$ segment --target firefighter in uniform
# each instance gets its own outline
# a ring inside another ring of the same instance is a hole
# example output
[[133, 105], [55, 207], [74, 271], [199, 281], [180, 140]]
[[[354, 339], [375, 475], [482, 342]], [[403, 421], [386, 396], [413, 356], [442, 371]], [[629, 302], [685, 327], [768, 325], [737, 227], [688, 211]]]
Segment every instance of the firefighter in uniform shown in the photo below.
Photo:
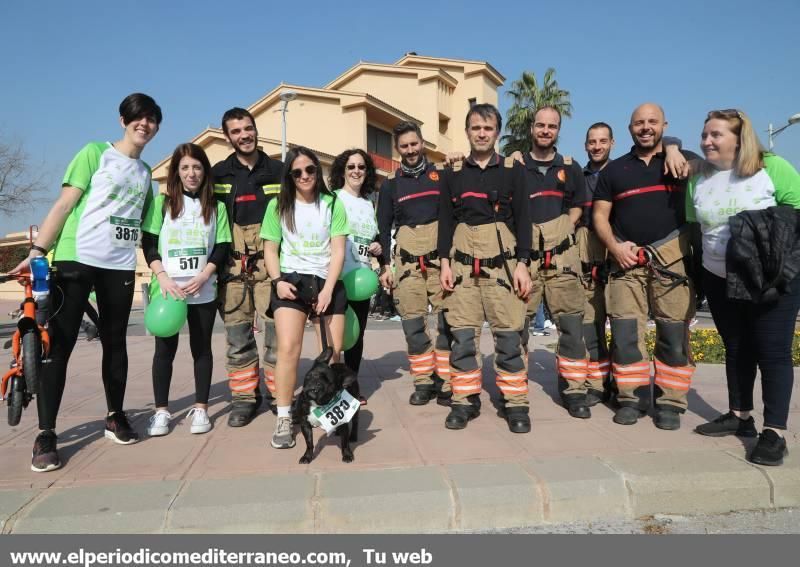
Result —
[[[401, 122], [393, 130], [395, 146], [401, 157], [401, 167], [391, 174], [381, 187], [377, 214], [380, 243], [383, 250], [380, 281], [383, 288], [394, 289], [394, 300], [401, 318], [407, 346], [410, 369], [414, 382], [414, 390], [409, 399], [410, 405], [425, 405], [434, 397], [440, 405], [449, 405], [451, 396], [449, 371], [450, 337], [442, 310], [443, 295], [439, 278], [439, 265], [437, 247], [440, 188], [443, 167], [430, 164], [424, 156], [424, 143], [419, 126], [411, 122]], [[429, 304], [437, 320], [436, 340], [432, 342], [427, 330]], [[392, 226], [396, 226], [396, 249], [394, 255], [395, 273], [390, 268]]]
[[229, 157], [215, 165], [212, 170], [216, 198], [226, 204], [233, 240], [230, 257], [221, 277], [220, 300], [228, 347], [226, 364], [232, 400], [228, 423], [231, 427], [245, 426], [252, 420], [261, 401], [259, 390], [259, 356], [253, 328], [256, 314], [264, 318], [264, 372], [268, 399], [275, 397], [274, 377], [275, 357], [277, 352], [274, 321], [265, 315], [269, 304], [271, 288], [263, 257], [263, 243], [259, 235], [267, 203], [279, 193], [283, 163], [272, 159], [258, 149], [258, 135], [253, 117], [246, 109], [234, 108], [223, 114], [222, 129], [234, 151]]
[[531, 290], [528, 269], [531, 228], [527, 207], [515, 205], [525, 202], [523, 168], [511, 158], [503, 158], [493, 151], [503, 122], [495, 106], [479, 103], [471, 107], [466, 117], [466, 130], [471, 148], [470, 157], [444, 173], [441, 190], [438, 250], [441, 266], [441, 283], [446, 293], [445, 316], [453, 337], [450, 366], [453, 395], [451, 409], [444, 425], [451, 429], [462, 429], [480, 413], [481, 369], [478, 342], [483, 322], [487, 321], [494, 337], [496, 382], [503, 397], [505, 417], [511, 432], [522, 433], [530, 431], [527, 372], [522, 357], [521, 333], [525, 316], [525, 300]]
[[530, 270], [532, 289], [522, 334], [523, 347], [527, 363], [528, 329], [539, 303], [544, 299], [559, 332], [559, 337], [556, 354], [559, 389], [563, 403], [572, 417], [589, 418], [591, 414], [587, 404], [586, 384], [588, 365], [583, 335], [584, 295], [580, 279], [580, 264], [574, 228], [582, 213], [579, 204], [584, 194], [583, 177], [580, 166], [569, 157], [558, 153], [555, 146], [561, 123], [560, 111], [546, 105], [536, 111], [531, 123], [532, 151], [524, 155], [525, 186], [532, 229], [531, 259]]
[[592, 227], [592, 201], [600, 172], [608, 163], [611, 150], [614, 144], [612, 128], [607, 123], [599, 122], [589, 127], [586, 134], [585, 147], [589, 161], [583, 170], [585, 186], [585, 195], [581, 200], [582, 213], [576, 232], [576, 238], [581, 266], [582, 279], [585, 295], [583, 330], [588, 359], [587, 384], [587, 406], [591, 407], [602, 401], [606, 401], [611, 394], [610, 375], [610, 364], [605, 325], [607, 316], [604, 295], [607, 276], [606, 271], [607, 251]]
[[[595, 230], [609, 252], [609, 279], [606, 289], [606, 305], [611, 322], [612, 342], [612, 370], [617, 390], [618, 409], [613, 420], [622, 426], [637, 423], [650, 385], [650, 369], [645, 342], [646, 322], [651, 311], [655, 319], [656, 327], [654, 398], [656, 407], [655, 426], [662, 429], [673, 430], [680, 428], [680, 414], [685, 411], [694, 365], [689, 349], [688, 322], [694, 316], [695, 296], [687, 268], [690, 263], [691, 246], [685, 218], [685, 183], [664, 172], [663, 132], [667, 124], [662, 109], [657, 105], [648, 103], [638, 107], [632, 115], [629, 128], [634, 144], [631, 152], [609, 163], [600, 174], [593, 202], [593, 221]], [[697, 158], [690, 152], [683, 152], [687, 159]]]

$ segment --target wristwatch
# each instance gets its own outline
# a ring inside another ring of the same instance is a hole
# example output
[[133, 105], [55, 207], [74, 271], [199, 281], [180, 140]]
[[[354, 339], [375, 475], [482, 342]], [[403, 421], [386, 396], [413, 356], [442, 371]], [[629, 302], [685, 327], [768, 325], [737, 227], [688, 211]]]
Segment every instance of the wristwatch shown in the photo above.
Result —
[[42, 247], [35, 244], [32, 244], [30, 248], [31, 252], [32, 251], [34, 250], [39, 252], [44, 256], [48, 256], [46, 255], [50, 252], [48, 250]]
[[530, 257], [526, 257], [522, 258], [518, 258], [517, 260], [518, 262], [523, 264], [528, 267], [530, 267], [531, 263], [531, 261]]

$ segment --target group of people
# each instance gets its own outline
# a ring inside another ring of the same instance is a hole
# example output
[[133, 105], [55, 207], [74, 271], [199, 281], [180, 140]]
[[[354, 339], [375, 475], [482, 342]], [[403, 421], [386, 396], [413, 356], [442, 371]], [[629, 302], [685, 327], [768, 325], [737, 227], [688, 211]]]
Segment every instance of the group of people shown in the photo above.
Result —
[[[330, 345], [335, 363], [343, 350], [345, 311], [351, 306], [360, 324], [360, 337], [344, 354], [344, 363], [357, 375], [362, 357], [370, 300], [349, 302], [340, 275], [379, 262], [381, 287], [391, 290], [405, 336], [413, 388], [408, 403], [419, 407], [433, 400], [449, 409], [444, 426], [462, 430], [481, 413], [482, 368], [478, 340], [485, 322], [495, 338], [494, 369], [504, 419], [513, 433], [529, 433], [528, 346], [531, 318], [544, 300], [560, 334], [556, 350], [558, 387], [564, 407], [573, 418], [591, 418], [591, 407], [602, 402], [615, 403], [614, 423], [634, 425], [650, 407], [651, 371], [645, 340], [648, 316], [655, 318], [654, 424], [665, 431], [679, 429], [694, 371], [688, 331], [699, 291], [705, 294], [726, 347], [729, 412], [695, 429], [702, 435], [758, 435], [751, 415], [756, 368], [762, 372], [764, 427], [749, 460], [766, 465], [781, 464], [793, 377], [790, 349], [800, 298], [795, 261], [760, 263], [747, 247], [788, 259], [797, 244], [800, 177], [789, 163], [761, 148], [747, 115], [737, 110], [710, 112], [700, 142], [705, 159], [680, 148], [680, 140], [664, 138], [667, 122], [660, 106], [645, 103], [634, 110], [628, 127], [634, 144], [630, 152], [611, 161], [614, 139], [611, 125], [597, 122], [586, 131], [587, 167], [556, 151], [562, 116], [554, 106], [537, 109], [531, 122], [531, 152], [502, 157], [496, 150], [503, 118], [491, 104], [473, 104], [464, 119], [470, 154], [448, 156], [448, 165], [431, 163], [419, 125], [405, 121], [393, 128], [394, 146], [402, 161], [378, 189], [375, 167], [368, 153], [354, 148], [336, 156], [326, 185], [318, 157], [306, 147], [292, 147], [283, 164], [259, 150], [256, 122], [247, 110], [234, 108], [223, 114], [222, 129], [234, 152], [213, 167], [199, 145], [181, 143], [172, 155], [165, 192], [152, 199], [150, 169], [139, 157], [161, 124], [161, 110], [152, 98], [137, 92], [120, 104], [121, 140], [84, 146], [68, 167], [60, 197], [44, 221], [29, 256], [14, 271], [25, 271], [31, 258], [53, 251], [55, 268], [80, 275], [59, 285], [64, 307], [51, 319], [52, 362], [44, 367], [38, 404], [40, 432], [33, 447], [32, 470], [42, 472], [60, 467], [55, 426], [70, 357], [90, 290], [96, 289], [103, 352], [102, 375], [107, 398], [106, 437], [125, 445], [139, 440], [122, 410], [128, 368], [125, 340], [139, 240], [153, 275], [152, 293], [168, 294], [187, 301], [197, 400], [189, 415], [191, 433], [205, 433], [213, 427], [206, 412], [212, 373], [211, 332], [219, 310], [227, 337], [226, 368], [232, 397], [228, 425], [247, 426], [265, 396], [277, 415], [271, 446], [282, 449], [295, 446], [291, 413], [305, 322], [314, 323], [320, 350]], [[147, 434], [164, 435], [170, 431], [169, 388], [178, 335], [157, 339], [152, 367], [155, 408]], [[264, 355], [260, 361], [253, 330], [254, 316], [264, 317]], [[606, 319], [611, 323], [611, 344], [606, 343]], [[793, 235], [764, 243], [771, 234]], [[263, 368], [264, 394], [258, 384]]]

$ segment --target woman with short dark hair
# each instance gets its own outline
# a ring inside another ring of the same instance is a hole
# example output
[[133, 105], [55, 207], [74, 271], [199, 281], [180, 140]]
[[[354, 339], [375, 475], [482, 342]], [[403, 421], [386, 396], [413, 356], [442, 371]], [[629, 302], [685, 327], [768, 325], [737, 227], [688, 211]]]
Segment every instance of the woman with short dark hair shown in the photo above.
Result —
[[86, 304], [93, 286], [96, 293], [101, 328], [102, 360], [102, 377], [108, 409], [105, 421], [105, 437], [119, 444], [131, 444], [138, 441], [138, 435], [129, 424], [123, 409], [128, 370], [126, 333], [134, 291], [137, 246], [141, 233], [141, 222], [152, 203], [150, 167], [140, 159], [141, 153], [158, 131], [162, 118], [161, 109], [150, 96], [135, 92], [125, 98], [119, 106], [119, 122], [123, 130], [123, 137], [115, 142], [93, 142], [88, 144], [73, 158], [63, 178], [61, 194], [43, 222], [28, 258], [19, 264], [11, 273], [17, 273], [28, 269], [31, 258], [44, 255], [52, 248], [54, 255], [53, 265], [62, 273], [76, 276], [61, 281], [53, 293], [52, 304], [61, 306], [49, 322], [51, 340], [50, 363], [42, 366], [37, 404], [40, 430], [33, 447], [31, 470], [43, 472], [58, 469], [61, 465], [57, 450], [56, 420], [65, 386], [68, 362], [77, 339]]

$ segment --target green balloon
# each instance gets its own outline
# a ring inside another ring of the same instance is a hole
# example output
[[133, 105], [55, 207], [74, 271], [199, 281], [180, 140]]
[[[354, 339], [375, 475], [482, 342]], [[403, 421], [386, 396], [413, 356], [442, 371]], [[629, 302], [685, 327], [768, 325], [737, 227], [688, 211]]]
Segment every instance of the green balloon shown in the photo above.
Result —
[[178, 333], [186, 321], [187, 317], [187, 305], [185, 301], [175, 299], [168, 295], [165, 299], [160, 293], [152, 298], [145, 311], [145, 315], [144, 319], [147, 330], [153, 335], [159, 337], [171, 337]]
[[353, 301], [363, 301], [368, 299], [377, 292], [379, 283], [378, 278], [374, 271], [367, 268], [358, 268], [347, 273], [342, 278], [345, 288], [348, 300]]
[[348, 306], [346, 311], [343, 346], [343, 350], [348, 350], [355, 346], [360, 334], [360, 326], [356, 314], [352, 308]]

